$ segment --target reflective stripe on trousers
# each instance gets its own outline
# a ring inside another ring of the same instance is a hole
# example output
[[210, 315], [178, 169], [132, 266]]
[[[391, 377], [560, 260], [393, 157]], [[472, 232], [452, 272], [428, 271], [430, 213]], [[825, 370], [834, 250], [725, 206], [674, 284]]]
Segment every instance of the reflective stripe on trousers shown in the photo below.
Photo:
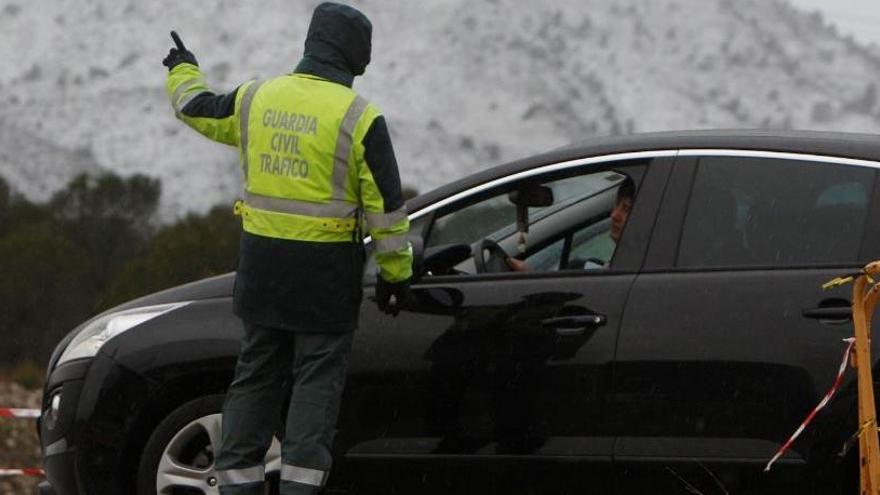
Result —
[[216, 471], [216, 477], [219, 486], [225, 486], [246, 484], [263, 482], [265, 478], [264, 466], [260, 465], [248, 468], [220, 470]]
[[304, 484], [318, 487], [322, 487], [326, 481], [329, 472], [320, 470], [291, 465], [285, 464], [281, 468], [281, 472], [280, 476], [281, 480]]

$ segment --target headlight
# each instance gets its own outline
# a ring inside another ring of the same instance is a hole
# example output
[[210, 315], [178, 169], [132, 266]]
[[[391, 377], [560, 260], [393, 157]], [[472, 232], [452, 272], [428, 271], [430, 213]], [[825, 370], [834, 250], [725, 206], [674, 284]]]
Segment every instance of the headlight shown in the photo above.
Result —
[[43, 425], [50, 431], [54, 429], [60, 416], [60, 410], [62, 399], [61, 392], [59, 391], [53, 394], [49, 402], [49, 408], [43, 412], [42, 417]]
[[140, 324], [189, 304], [191, 302], [184, 302], [136, 308], [110, 313], [97, 318], [85, 325], [81, 331], [76, 335], [62, 354], [56, 366], [72, 360], [95, 356], [102, 346], [108, 341], [114, 337]]

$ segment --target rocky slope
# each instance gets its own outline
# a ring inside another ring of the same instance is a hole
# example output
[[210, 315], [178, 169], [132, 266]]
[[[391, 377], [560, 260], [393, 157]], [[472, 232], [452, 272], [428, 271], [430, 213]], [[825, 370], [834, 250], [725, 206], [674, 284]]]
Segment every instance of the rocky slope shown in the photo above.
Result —
[[[374, 58], [366, 76], [358, 80], [355, 87], [383, 108], [389, 120], [404, 181], [422, 191], [487, 166], [597, 135], [688, 128], [737, 127], [831, 129], [870, 132], [880, 129], [877, 87], [880, 65], [879, 55], [840, 36], [816, 15], [799, 12], [779, 0], [558, 0], [550, 4], [503, 0], [428, 0], [417, 2], [365, 0], [350, 2], [368, 13], [374, 24]], [[142, 172], [164, 180], [163, 217], [170, 218], [234, 199], [240, 186], [236, 152], [201, 138], [174, 119], [163, 93], [165, 69], [159, 63], [170, 45], [168, 30], [177, 28], [218, 90], [227, 91], [243, 80], [287, 71], [298, 61], [310, 13], [317, 1], [266, 0], [257, 6], [233, 1], [40, 0], [0, 0], [0, 169], [0, 174], [29, 197], [42, 200], [77, 172], [111, 170], [125, 175]]]

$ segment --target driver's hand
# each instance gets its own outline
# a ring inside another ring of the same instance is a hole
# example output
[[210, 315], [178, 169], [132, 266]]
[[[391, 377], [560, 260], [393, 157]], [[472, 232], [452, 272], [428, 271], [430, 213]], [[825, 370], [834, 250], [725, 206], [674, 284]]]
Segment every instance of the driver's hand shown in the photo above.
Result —
[[508, 265], [513, 271], [530, 271], [530, 268], [526, 262], [512, 257], [507, 257], [505, 261]]

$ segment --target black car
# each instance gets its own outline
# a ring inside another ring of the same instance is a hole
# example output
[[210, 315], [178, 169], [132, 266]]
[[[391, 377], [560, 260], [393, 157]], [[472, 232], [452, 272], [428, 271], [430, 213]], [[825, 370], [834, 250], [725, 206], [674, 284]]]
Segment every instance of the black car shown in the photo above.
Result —
[[[831, 386], [852, 329], [849, 286], [825, 291], [820, 285], [880, 257], [880, 140], [876, 136], [818, 133], [727, 131], [636, 135], [592, 141], [483, 171], [409, 201], [418, 280], [414, 285], [417, 302], [393, 319], [371, 304], [376, 267], [368, 266], [364, 280], [365, 294], [336, 437], [336, 461], [328, 485], [328, 493], [499, 493], [510, 494], [621, 493], [854, 493], [858, 485], [857, 450], [846, 445], [857, 429], [855, 374], [849, 373], [838, 395], [768, 473], [765, 464]], [[222, 397], [232, 377], [242, 325], [230, 309], [234, 272], [144, 297], [102, 314], [74, 329], [56, 348], [49, 366], [40, 429], [47, 480], [40, 488], [46, 494], [217, 494], [212, 452], [217, 445]], [[620, 183], [634, 182], [636, 195], [621, 237], [609, 235]], [[266, 455], [269, 477], [277, 479], [279, 451], [277, 441]], [[524, 261], [515, 272], [508, 255]]]

